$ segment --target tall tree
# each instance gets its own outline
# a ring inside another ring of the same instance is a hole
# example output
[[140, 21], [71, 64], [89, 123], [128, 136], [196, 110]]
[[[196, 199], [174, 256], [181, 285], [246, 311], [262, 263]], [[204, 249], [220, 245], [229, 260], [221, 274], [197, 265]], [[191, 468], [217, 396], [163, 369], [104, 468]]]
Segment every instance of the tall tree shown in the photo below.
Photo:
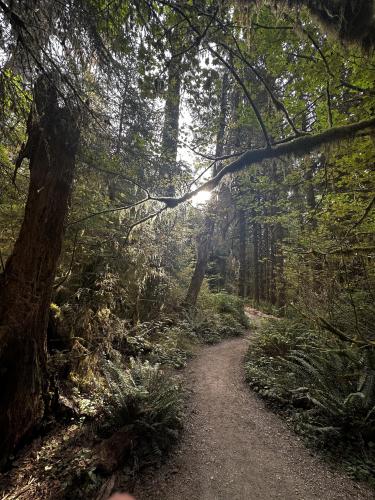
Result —
[[[213, 200], [207, 208], [207, 210], [201, 231], [197, 236], [196, 249], [196, 261], [193, 273], [184, 302], [190, 307], [194, 307], [196, 303], [204, 278], [210, 253], [212, 249], [215, 226], [215, 206], [221, 201], [217, 200]], [[228, 79], [228, 73], [224, 71], [221, 84], [221, 89], [220, 108], [216, 140], [215, 158], [219, 158], [223, 155], [225, 131], [227, 119], [227, 109]], [[213, 165], [213, 175], [215, 176], [220, 169], [220, 160]]]
[[182, 75], [182, 69], [181, 65], [182, 59], [181, 53], [171, 57], [168, 67], [168, 74], [163, 127], [162, 134], [162, 141], [161, 145], [162, 159], [161, 176], [166, 185], [166, 192], [167, 196], [174, 196], [175, 192], [174, 183], [174, 178], [178, 171], [176, 164], [178, 148], [179, 123], [180, 115]]
[[23, 223], [12, 253], [7, 261], [4, 271], [0, 277], [0, 363], [2, 367], [0, 374], [0, 439], [1, 459], [5, 458], [9, 452], [40, 420], [43, 415], [47, 385], [46, 362], [46, 333], [53, 282], [63, 240], [65, 219], [74, 176], [75, 160], [79, 139], [79, 111], [59, 105], [53, 77], [41, 77], [35, 85], [34, 100], [28, 123], [28, 140], [22, 153], [22, 157], [30, 160], [30, 184]]

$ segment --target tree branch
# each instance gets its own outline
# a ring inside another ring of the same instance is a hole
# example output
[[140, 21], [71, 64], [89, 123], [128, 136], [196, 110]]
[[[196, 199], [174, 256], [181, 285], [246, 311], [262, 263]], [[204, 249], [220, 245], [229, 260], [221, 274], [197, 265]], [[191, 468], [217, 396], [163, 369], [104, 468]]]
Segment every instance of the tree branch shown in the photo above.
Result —
[[143, 223], [155, 217], [160, 214], [168, 208], [169, 207], [165, 206], [156, 211], [151, 213], [140, 219], [131, 225], [128, 229], [127, 235], [126, 236], [125, 241], [128, 241], [130, 234], [134, 228]]
[[72, 253], [71, 256], [69, 268], [67, 272], [59, 282], [53, 285], [53, 288], [56, 289], [62, 285], [67, 279], [70, 276], [73, 265], [75, 255], [76, 251], [78, 234], [78, 229], [75, 234], [74, 240]]
[[[351, 228], [350, 231], [351, 231], [360, 225], [365, 219], [368, 216], [375, 204], [375, 196], [374, 196], [364, 211], [363, 215], [357, 220]], [[349, 232], [348, 230], [348, 232], [347, 235]]]
[[328, 129], [326, 131], [313, 135], [307, 135], [296, 138], [288, 142], [269, 147], [247, 151], [236, 160], [223, 167], [217, 175], [194, 190], [186, 193], [179, 198], [165, 197], [151, 198], [157, 201], [164, 203], [167, 207], [172, 208], [190, 199], [200, 192], [214, 189], [219, 183], [223, 177], [229, 174], [238, 172], [253, 164], [259, 163], [264, 160], [278, 157], [286, 155], [294, 155], [301, 156], [323, 145], [354, 137], [357, 132], [375, 128], [375, 117], [361, 121], [352, 124], [339, 126]]
[[207, 155], [198, 151], [192, 147], [182, 141], [179, 143], [191, 150], [196, 155], [208, 160], [215, 161], [221, 161], [229, 159], [240, 156], [245, 151], [238, 153], [233, 153], [220, 156], [211, 155]]
[[149, 195], [141, 200], [132, 204], [119, 206], [120, 207], [115, 207], [107, 209], [92, 213], [82, 218], [73, 221], [68, 223], [65, 227], [69, 227], [71, 226], [87, 220], [96, 216], [117, 211], [126, 210], [135, 207], [144, 203], [149, 200], [154, 199], [154, 200], [157, 198], [151, 198]]
[[264, 136], [267, 145], [270, 147], [271, 143], [268, 132], [260, 112], [248, 89], [232, 65], [225, 60], [219, 53], [208, 44], [207, 46], [209, 51], [219, 60], [221, 61], [224, 66], [228, 69], [234, 78], [243, 90], [245, 95], [249, 102], [253, 110]]
[[221, 46], [227, 50], [231, 54], [238, 57], [241, 61], [245, 63], [255, 75], [257, 78], [263, 85], [270, 97], [274, 105], [277, 110], [282, 112], [293, 131], [297, 136], [302, 134], [296, 128], [293, 121], [283, 103], [278, 99], [265, 79], [257, 69], [244, 55], [234, 35], [232, 35], [233, 40], [236, 46], [238, 53], [237, 55], [226, 43], [219, 42]]
[[[132, 229], [138, 225], [156, 216], [166, 209], [176, 207], [180, 204], [190, 200], [197, 194], [202, 191], [210, 191], [214, 189], [226, 175], [238, 172], [253, 164], [259, 163], [265, 160], [275, 158], [286, 155], [292, 155], [301, 156], [323, 145], [354, 137], [359, 132], [369, 129], [375, 129], [375, 117], [351, 124], [331, 128], [318, 134], [301, 136], [294, 139], [289, 142], [263, 148], [247, 151], [238, 158], [221, 169], [216, 176], [204, 183], [194, 190], [187, 192], [180, 197], [159, 197], [149, 196], [135, 203], [107, 209], [90, 214], [80, 219], [68, 223], [66, 227], [82, 222], [98, 215], [124, 210], [140, 205], [148, 201], [156, 201], [164, 204], [165, 206], [141, 219], [130, 226], [128, 237]], [[360, 224], [368, 214], [375, 202], [375, 196], [374, 199], [367, 208], [364, 214], [356, 225]]]
[[146, 188], [136, 181], [125, 175], [120, 172], [109, 170], [99, 167], [90, 163], [86, 162], [86, 167], [90, 169], [119, 178], [123, 179], [127, 182], [132, 184], [142, 190], [149, 196], [149, 192]]

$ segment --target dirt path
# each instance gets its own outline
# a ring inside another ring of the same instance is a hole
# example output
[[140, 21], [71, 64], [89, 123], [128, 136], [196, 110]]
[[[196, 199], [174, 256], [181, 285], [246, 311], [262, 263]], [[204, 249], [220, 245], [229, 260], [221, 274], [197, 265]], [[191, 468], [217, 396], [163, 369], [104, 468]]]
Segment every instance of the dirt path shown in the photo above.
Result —
[[312, 456], [299, 440], [276, 415], [267, 410], [257, 396], [250, 391], [243, 381], [243, 359], [249, 340], [242, 338], [227, 341], [215, 346], [204, 348], [188, 367], [186, 375], [191, 394], [184, 438], [177, 452], [160, 470], [149, 472], [143, 476], [133, 492], [138, 500], [246, 500], [268, 499], [300, 500], [353, 499], [375, 498], [372, 493], [360, 487], [339, 473], [331, 472], [328, 467]]

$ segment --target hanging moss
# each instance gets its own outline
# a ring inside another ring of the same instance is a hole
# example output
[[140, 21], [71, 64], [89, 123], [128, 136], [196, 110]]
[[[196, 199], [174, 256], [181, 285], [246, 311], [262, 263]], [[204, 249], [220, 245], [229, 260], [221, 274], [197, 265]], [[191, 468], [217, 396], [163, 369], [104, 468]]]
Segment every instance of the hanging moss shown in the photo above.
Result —
[[[344, 42], [356, 43], [369, 52], [375, 45], [375, 4], [374, 0], [274, 0], [270, 1], [264, 0], [264, 3], [270, 4], [278, 9], [284, 6], [292, 8], [307, 7], [315, 18], [328, 30], [332, 32]], [[248, 0], [248, 3], [253, 4], [260, 3], [256, 0]]]
[[306, 5], [310, 10], [326, 28], [330, 29], [337, 33], [341, 40], [351, 42], [357, 43], [367, 50], [371, 49], [375, 44], [375, 6], [373, 0], [326, 0], [322, 1], [318, 0], [295, 0], [289, 3]]

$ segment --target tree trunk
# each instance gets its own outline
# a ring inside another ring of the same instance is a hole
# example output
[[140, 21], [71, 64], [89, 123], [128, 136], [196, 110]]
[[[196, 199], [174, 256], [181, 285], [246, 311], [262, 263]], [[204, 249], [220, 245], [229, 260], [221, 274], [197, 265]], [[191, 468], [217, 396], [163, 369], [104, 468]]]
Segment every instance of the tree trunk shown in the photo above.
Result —
[[[227, 119], [227, 97], [229, 86], [229, 81], [228, 74], [229, 73], [225, 72], [222, 79], [221, 97], [220, 104], [220, 109], [218, 129], [216, 140], [215, 157], [220, 157], [223, 155], [224, 145], [224, 141], [225, 131]], [[214, 163], [212, 174], [213, 177], [217, 175], [217, 174], [221, 168], [221, 162], [219, 161]]]
[[[214, 218], [209, 214], [207, 214], [204, 223], [203, 229], [197, 238], [197, 258], [194, 270], [184, 303], [189, 307], [194, 307], [196, 303], [204, 278], [210, 253], [212, 248], [212, 243], [215, 226]], [[228, 84], [228, 74], [225, 72], [223, 76], [222, 83], [219, 120], [216, 141], [216, 157], [223, 156], [225, 130], [226, 124], [226, 115]], [[221, 162], [216, 162], [213, 168], [213, 176], [215, 176], [220, 169]], [[214, 208], [214, 201], [207, 210]], [[219, 193], [217, 203], [219, 203], [220, 193]]]
[[245, 213], [243, 209], [241, 209], [238, 214], [239, 232], [239, 274], [238, 291], [241, 298], [246, 298], [247, 272], [247, 266], [246, 243], [246, 218]]
[[197, 258], [194, 270], [188, 290], [185, 300], [185, 304], [189, 307], [194, 307], [196, 303], [203, 281], [205, 274], [208, 261], [212, 246], [212, 242], [215, 224], [213, 219], [211, 217], [207, 216], [205, 220], [203, 231], [198, 235], [197, 242]]
[[275, 305], [277, 300], [277, 289], [276, 291], [277, 283], [277, 255], [278, 239], [277, 222], [274, 220], [278, 212], [277, 202], [278, 198], [277, 187], [279, 183], [276, 160], [271, 163], [271, 172], [272, 188], [270, 194], [270, 214], [272, 218], [272, 222], [270, 226], [270, 258], [269, 295], [269, 299], [271, 304]]
[[68, 207], [68, 201], [72, 186], [79, 131], [74, 113], [66, 108], [59, 108], [55, 89], [46, 77], [41, 77], [35, 86], [33, 107], [28, 122], [28, 141], [23, 156], [30, 159], [30, 183], [24, 218], [17, 241], [0, 278], [0, 464], [42, 418], [44, 410], [43, 394], [46, 388], [46, 334], [52, 287], [64, 233], [64, 221]]
[[253, 224], [253, 243], [254, 249], [253, 253], [254, 265], [254, 299], [257, 304], [259, 304], [260, 298], [260, 265], [259, 260], [260, 254], [259, 256], [260, 242], [260, 226], [258, 222], [254, 221]]
[[[263, 231], [260, 232], [261, 236], [261, 268], [262, 272], [261, 285], [261, 300], [268, 302], [269, 300], [269, 228], [268, 223], [264, 223], [263, 227]], [[269, 212], [265, 208], [264, 214], [267, 218]]]
[[277, 303], [277, 307], [280, 308], [285, 306], [286, 298], [286, 286], [284, 274], [284, 259], [282, 251], [282, 246], [284, 231], [282, 226], [278, 223], [277, 228], [278, 239], [279, 245], [278, 243], [277, 268], [277, 278], [278, 286]]
[[[315, 193], [313, 181], [314, 177], [314, 171], [316, 167], [315, 163], [308, 167], [308, 168], [304, 175], [306, 182], [306, 199], [308, 207], [312, 210], [315, 208], [316, 204]], [[313, 219], [313, 225], [315, 228], [316, 224], [316, 223], [315, 219]]]
[[181, 86], [182, 81], [181, 74], [181, 66], [182, 54], [171, 59], [168, 71], [168, 83], [164, 114], [164, 121], [162, 133], [162, 164], [160, 172], [162, 179], [166, 184], [166, 192], [167, 196], [175, 196], [175, 191], [173, 180], [174, 176], [177, 172], [176, 164], [178, 147], [179, 119], [180, 114]]

